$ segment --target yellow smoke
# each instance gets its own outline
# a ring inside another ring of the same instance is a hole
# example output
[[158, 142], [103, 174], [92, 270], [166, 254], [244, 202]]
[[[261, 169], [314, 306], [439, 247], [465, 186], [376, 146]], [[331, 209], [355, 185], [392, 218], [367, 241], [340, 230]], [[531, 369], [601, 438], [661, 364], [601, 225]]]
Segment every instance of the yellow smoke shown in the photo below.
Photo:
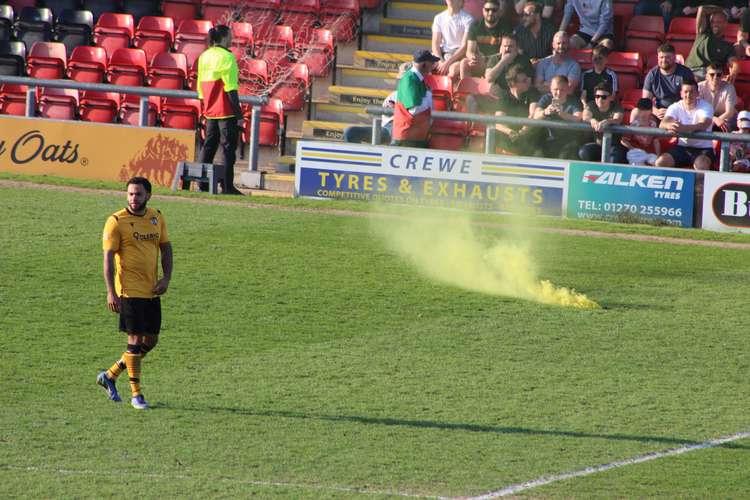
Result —
[[531, 242], [519, 227], [511, 228], [506, 241], [481, 241], [474, 229], [480, 229], [472, 223], [467, 215], [448, 211], [429, 212], [425, 210], [411, 209], [411, 213], [389, 210], [387, 214], [378, 214], [371, 218], [373, 230], [385, 243], [388, 247], [412, 263], [419, 272], [432, 279], [468, 290], [494, 295], [514, 297], [549, 304], [586, 309], [593, 309], [601, 307], [584, 295], [564, 287], [557, 287], [548, 281], [539, 279], [536, 267], [531, 256]]

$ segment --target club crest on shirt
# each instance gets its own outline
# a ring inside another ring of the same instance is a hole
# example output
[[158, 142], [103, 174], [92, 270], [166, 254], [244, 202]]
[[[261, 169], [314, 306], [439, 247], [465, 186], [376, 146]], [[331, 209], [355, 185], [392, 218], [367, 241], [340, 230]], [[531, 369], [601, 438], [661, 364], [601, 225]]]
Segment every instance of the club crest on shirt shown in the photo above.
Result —
[[152, 217], [150, 220], [151, 224], [153, 225], [157, 225], [158, 223], [158, 221], [156, 217]]

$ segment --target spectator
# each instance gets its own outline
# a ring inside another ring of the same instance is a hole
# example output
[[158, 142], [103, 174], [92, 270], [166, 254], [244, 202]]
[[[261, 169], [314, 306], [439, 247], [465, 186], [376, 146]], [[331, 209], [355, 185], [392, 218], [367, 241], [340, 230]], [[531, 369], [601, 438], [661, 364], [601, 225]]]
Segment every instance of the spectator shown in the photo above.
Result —
[[491, 90], [493, 94], [497, 95], [497, 87], [508, 89], [506, 77], [505, 76], [511, 65], [520, 64], [527, 74], [533, 74], [533, 67], [528, 57], [520, 53], [518, 49], [517, 41], [514, 36], [507, 34], [502, 36], [502, 39], [499, 52], [487, 59], [487, 68], [484, 75], [486, 80], [492, 86]]
[[741, 13], [737, 41], [738, 46], [736, 49], [738, 55], [746, 58], [750, 57], [750, 6]]
[[[531, 105], [533, 119], [540, 120], [565, 121], [575, 123], [581, 123], [582, 107], [580, 100], [573, 95], [570, 84], [566, 76], [562, 75], [555, 75], [550, 81], [550, 91], [541, 98], [536, 105]], [[548, 135], [537, 150], [536, 155], [558, 158], [573, 159], [578, 159], [578, 150], [581, 144], [582, 135], [580, 131], [576, 131], [557, 129], [548, 129]]]
[[[681, 16], [688, 17], [696, 15], [696, 14], [701, 6], [716, 4], [716, 0], [678, 0], [674, 10], [674, 16]], [[724, 3], [724, 0], [721, 1]]]
[[[466, 35], [473, 19], [470, 15], [463, 10], [464, 0], [446, 0], [447, 10], [443, 11], [435, 16], [432, 27], [432, 52], [441, 59], [436, 66], [435, 72], [442, 75], [448, 74], [452, 67], [452, 71], [457, 73], [460, 62], [466, 54]], [[450, 76], [457, 76], [456, 73]]]
[[467, 48], [466, 57], [461, 61], [460, 70], [460, 79], [483, 75], [486, 68], [486, 58], [497, 53], [503, 34], [513, 32], [510, 23], [504, 16], [504, 10], [505, 2], [497, 0], [486, 0], [483, 7], [483, 19], [474, 21], [469, 29], [467, 36]]
[[515, 28], [514, 33], [518, 42], [519, 50], [534, 63], [551, 54], [551, 46], [555, 30], [551, 22], [542, 18], [541, 4], [536, 2], [525, 2], [521, 14], [521, 23]]
[[590, 48], [602, 44], [612, 51], [614, 47], [614, 37], [612, 0], [567, 0], [564, 9], [564, 14], [560, 27], [560, 31], [566, 31], [575, 11], [580, 23], [579, 31], [570, 39], [570, 45], [575, 49]]
[[699, 6], [696, 21], [696, 39], [684, 64], [691, 69], [698, 80], [704, 80], [706, 66], [712, 62], [730, 66], [728, 80], [733, 83], [738, 71], [739, 67], [736, 63], [736, 57], [734, 45], [724, 40], [724, 33], [727, 23], [727, 16], [723, 9], [718, 6]]
[[593, 94], [593, 90], [598, 84], [603, 82], [607, 84], [612, 94], [617, 94], [618, 90], [618, 81], [616, 73], [607, 67], [609, 50], [605, 47], [600, 45], [593, 48], [591, 53], [593, 67], [583, 72], [581, 79], [581, 99], [583, 103], [590, 102], [590, 98]]
[[[638, 134], [624, 135], [621, 140], [621, 145], [625, 147], [627, 151], [626, 157], [629, 164], [634, 165], [654, 165], [658, 157], [661, 153], [661, 144], [658, 137], [654, 136]], [[659, 126], [652, 113], [652, 101], [646, 98], [641, 98], [638, 102], [631, 116], [631, 126], [650, 128], [656, 128]]]
[[[713, 110], [710, 104], [698, 97], [698, 84], [693, 80], [685, 80], [681, 86], [681, 100], [669, 106], [659, 127], [674, 133], [707, 132], [711, 131], [713, 123]], [[712, 141], [703, 139], [691, 139], [680, 137], [677, 144], [667, 152], [660, 155], [656, 162], [656, 166], [663, 167], [691, 167], [697, 170], [709, 170], [716, 158], [714, 153]]]
[[[750, 143], [732, 142], [730, 146], [731, 170], [737, 172], [750, 173]], [[738, 113], [738, 124], [739, 130], [733, 133], [750, 135], [750, 111], [745, 110]]]
[[[343, 141], [351, 143], [363, 143], [370, 144], [372, 140], [372, 126], [363, 126], [353, 125], [345, 128], [343, 134]], [[387, 144], [391, 143], [393, 120], [393, 115], [382, 115], [381, 127], [380, 144]], [[394, 91], [386, 97], [382, 105], [384, 109], [394, 109], [397, 98], [397, 91]], [[397, 79], [399, 82], [406, 72], [410, 70], [412, 64], [410, 61], [400, 64]]]
[[735, 126], [734, 120], [736, 112], [736, 104], [737, 98], [734, 86], [729, 82], [722, 80], [723, 67], [716, 63], [710, 63], [707, 68], [705, 81], [699, 83], [699, 97], [712, 105], [714, 112], [713, 122], [714, 126], [714, 130], [728, 132], [734, 130]]
[[747, 0], [728, 0], [727, 5], [729, 13], [729, 21], [733, 23], [740, 22], [740, 21], [750, 5], [750, 2]]
[[534, 1], [526, 0], [515, 0], [516, 13], [519, 15], [523, 15], [525, 11], [525, 7], [530, 4], [537, 4], [540, 16], [546, 20], [552, 19], [555, 9], [555, 0], [538, 0]]
[[[602, 141], [604, 129], [609, 126], [621, 124], [623, 119], [623, 111], [619, 104], [614, 101], [614, 94], [608, 83], [600, 82], [593, 89], [592, 94], [593, 99], [585, 105], [582, 115], [582, 120], [589, 123], [593, 128], [595, 135], [595, 142], [584, 144], [579, 151], [579, 157], [585, 161], [600, 161], [602, 154]], [[607, 161], [614, 163], [626, 163], [626, 149], [620, 145], [620, 136], [614, 134], [610, 153]]]
[[572, 58], [568, 55], [569, 39], [568, 34], [562, 31], [558, 31], [553, 37], [552, 48], [552, 54], [539, 61], [536, 66], [535, 71], [534, 85], [540, 93], [545, 93], [550, 91], [550, 83], [552, 78], [557, 75], [564, 75], [571, 86], [571, 90], [577, 89], [581, 78], [581, 69], [579, 64]]
[[392, 132], [393, 139], [392, 144], [396, 146], [413, 147], [426, 147], [429, 134], [433, 104], [432, 92], [425, 82], [425, 76], [431, 73], [435, 64], [440, 59], [428, 50], [422, 49], [414, 52], [412, 68], [400, 79], [397, 89], [397, 100], [394, 110]]
[[662, 16], [664, 23], [664, 31], [667, 32], [672, 18], [674, 7], [674, 2], [671, 0], [639, 0], [634, 9], [634, 15], [643, 16]]
[[675, 48], [670, 43], [664, 43], [657, 50], [657, 66], [651, 69], [646, 76], [642, 91], [642, 97], [653, 100], [652, 112], [660, 121], [664, 118], [667, 108], [675, 102], [679, 101], [682, 81], [695, 79], [689, 68], [676, 62]]
[[[539, 94], [531, 84], [531, 73], [521, 65], [513, 63], [505, 74], [507, 88], [498, 88], [498, 96], [496, 116], [507, 116], [525, 118], [531, 118], [531, 105], [539, 100]], [[542, 130], [537, 127], [519, 126], [496, 124], [496, 145], [504, 150], [515, 154], [529, 156], [533, 155], [536, 150]]]

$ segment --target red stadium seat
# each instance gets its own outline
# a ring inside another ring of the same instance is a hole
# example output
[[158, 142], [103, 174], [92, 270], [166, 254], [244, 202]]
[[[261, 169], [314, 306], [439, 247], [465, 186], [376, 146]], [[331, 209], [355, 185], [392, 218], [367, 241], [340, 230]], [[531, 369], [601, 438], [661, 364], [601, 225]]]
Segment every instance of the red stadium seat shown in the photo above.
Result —
[[119, 48], [126, 48], [130, 46], [134, 35], [134, 20], [132, 15], [120, 13], [105, 12], [99, 18], [94, 28], [94, 44], [105, 48], [109, 57]]
[[634, 16], [631, 20], [628, 26], [625, 37], [625, 50], [631, 52], [637, 52], [641, 54], [642, 58], [646, 58], [651, 54], [655, 54], [658, 48], [665, 41], [664, 24], [663, 19], [659, 16]]
[[321, 27], [330, 30], [337, 41], [344, 42], [350, 41], [354, 39], [357, 33], [357, 28], [360, 22], [360, 2], [357, 0], [322, 0], [320, 14]]
[[[2, 84], [0, 87], [0, 114], [20, 116], [25, 116], [26, 112], [27, 86], [14, 84]], [[32, 93], [32, 98], [36, 101], [36, 93]], [[34, 107], [36, 107], [36, 102], [34, 102]]]
[[432, 92], [434, 109], [437, 111], [450, 111], [451, 109], [453, 97], [452, 82], [451, 78], [447, 76], [430, 74], [425, 77], [425, 82]]
[[221, 24], [228, 24], [240, 16], [240, 9], [238, 6], [238, 2], [234, 0], [201, 0], [202, 10], [204, 19], [210, 21], [216, 25]]
[[289, 60], [290, 54], [294, 48], [294, 34], [290, 26], [280, 26], [276, 25], [267, 37], [262, 39], [256, 39], [256, 57], [267, 61], [268, 65], [272, 68]]
[[583, 49], [577, 50], [571, 49], [569, 52], [569, 56], [577, 61], [581, 67], [582, 70], [586, 70], [593, 67], [591, 56], [592, 50], [590, 49]]
[[[259, 126], [258, 142], [260, 146], [278, 146], [284, 125], [284, 109], [282, 101], [276, 98], [271, 98], [267, 104], [261, 107]], [[243, 144], [247, 144], [249, 140], [252, 107], [244, 105], [243, 108], [244, 124], [241, 133], [241, 139]]]
[[466, 122], [461, 122], [450, 120], [433, 120], [431, 128], [431, 134], [429, 142], [429, 148], [433, 149], [437, 149], [458, 151], [462, 151], [466, 145], [468, 133], [468, 128]]
[[740, 30], [740, 25], [736, 23], [728, 23], [725, 28], [724, 35], [724, 40], [728, 42], [733, 44], [737, 43], [737, 37]]
[[251, 58], [254, 53], [254, 42], [253, 25], [248, 22], [233, 22], [230, 26], [232, 33], [232, 46], [243, 50], [245, 54], [249, 54]]
[[310, 84], [309, 70], [306, 64], [302, 63], [296, 63], [290, 66], [284, 67], [281, 77], [277, 79], [270, 92], [271, 96], [279, 99], [283, 104], [284, 111], [299, 111], [303, 109]]
[[169, 52], [174, 42], [174, 33], [175, 29], [173, 19], [168, 17], [148, 16], [144, 16], [139, 22], [135, 34], [133, 43], [134, 47], [143, 49], [147, 57], [147, 61], [151, 61], [155, 55], [164, 52]]
[[116, 85], [137, 86], [144, 86], [147, 73], [147, 65], [145, 52], [141, 49], [133, 48], [120, 48], [115, 50], [110, 59], [107, 73], [109, 82]]
[[190, 90], [196, 91], [197, 74], [198, 60], [196, 59], [193, 64], [189, 69], [187, 80], [187, 85]]
[[299, 47], [300, 56], [299, 61], [308, 65], [311, 76], [323, 77], [328, 75], [333, 62], [334, 52], [334, 38], [332, 32], [327, 29], [313, 29], [311, 39]]
[[613, 5], [613, 23], [615, 39], [617, 41], [625, 40], [625, 33], [630, 21], [634, 14], [634, 4], [620, 3], [615, 2]]
[[175, 89], [180, 90], [184, 88], [188, 75], [187, 60], [184, 54], [180, 53], [174, 53], [164, 52], [154, 56], [148, 70], [148, 84], [153, 87], [165, 89]]
[[118, 93], [112, 92], [84, 91], [81, 95], [79, 102], [79, 115], [81, 120], [102, 123], [111, 123], [115, 122], [118, 113], [120, 97]]
[[695, 40], [696, 32], [696, 22], [695, 18], [681, 17], [672, 18], [666, 37], [666, 41], [672, 44], [675, 48], [677, 53], [687, 57]]
[[631, 89], [639, 88], [643, 84], [641, 80], [644, 68], [643, 60], [640, 53], [636, 52], [620, 52], [614, 51], [609, 54], [607, 66], [617, 73], [620, 92]]
[[95, 46], [78, 46], [73, 49], [71, 57], [68, 63], [67, 74], [68, 78], [80, 82], [99, 83], [103, 83], [107, 72], [107, 55], [104, 48]]
[[[140, 96], [131, 94], [122, 94], [118, 118], [121, 123], [133, 126], [139, 126], [140, 114]], [[156, 126], [161, 99], [156, 96], [148, 96], [148, 103], [147, 126]]]
[[76, 118], [79, 96], [78, 90], [72, 89], [45, 88], [38, 91], [38, 115], [45, 118], [49, 118], [65, 120], [72, 120]]
[[160, 120], [163, 127], [194, 130], [198, 127], [201, 113], [201, 104], [198, 99], [164, 98], [162, 101], [160, 111]]
[[465, 100], [468, 95], [477, 95], [490, 96], [490, 84], [483, 78], [468, 77], [460, 80], [458, 85], [453, 94], [453, 107], [455, 111], [466, 111]]
[[162, 4], [162, 14], [173, 19], [175, 24], [177, 25], [184, 20], [191, 20], [199, 17], [200, 0], [164, 0]]
[[318, 22], [318, 16], [320, 9], [320, 4], [319, 0], [287, 0], [283, 5], [283, 9], [280, 14], [279, 23], [291, 27], [296, 37], [296, 42], [301, 43], [307, 42], [312, 36], [312, 31]]
[[64, 44], [57, 42], [36, 42], [32, 47], [27, 57], [27, 72], [30, 77], [42, 79], [59, 79], [65, 76], [67, 60], [66, 48]]
[[207, 47], [207, 36], [209, 31], [213, 26], [212, 21], [202, 20], [183, 20], [178, 27], [175, 36], [174, 51], [185, 53], [188, 64], [191, 68], [193, 64]]
[[629, 121], [630, 111], [636, 107], [638, 101], [642, 96], [642, 89], [631, 89], [625, 90], [621, 92], [622, 97], [620, 103], [625, 113], [624, 124], [628, 124]]
[[241, 94], [259, 95], [265, 92], [268, 87], [269, 80], [268, 65], [265, 60], [259, 59], [244, 59], [239, 61], [239, 85]]

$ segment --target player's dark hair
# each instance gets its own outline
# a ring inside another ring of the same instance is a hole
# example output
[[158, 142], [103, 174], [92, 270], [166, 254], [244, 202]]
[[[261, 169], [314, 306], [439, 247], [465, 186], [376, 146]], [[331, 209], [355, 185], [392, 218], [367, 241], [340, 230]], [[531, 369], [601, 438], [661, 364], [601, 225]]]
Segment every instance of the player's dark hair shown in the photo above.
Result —
[[152, 186], [149, 180], [144, 177], [136, 176], [128, 180], [126, 187], [132, 184], [139, 185], [143, 186], [147, 193], [151, 194], [152, 190]]
[[685, 86], [686, 85], [693, 87], [697, 89], [698, 88], [698, 84], [696, 80], [690, 79], [686, 79], [682, 82], [681, 86]]
[[526, 74], [527, 76], [531, 76], [521, 64], [513, 64], [507, 71], [505, 76], [506, 82], [509, 87], [515, 84], [518, 76], [521, 74]]
[[602, 81], [597, 84], [593, 87], [594, 92], [598, 91], [602, 91], [606, 92], [611, 95], [612, 95], [612, 87], [609, 83], [605, 81]]
[[672, 53], [672, 54], [676, 53], [675, 47], [672, 44], [668, 43], [664, 43], [658, 47], [657, 52], [658, 53]]
[[209, 46], [220, 46], [224, 44], [224, 42], [231, 34], [230, 28], [226, 25], [222, 25], [220, 24], [210, 29], [208, 33], [208, 42]]
[[609, 55], [610, 51], [609, 50], [606, 46], [600, 45], [596, 45], [592, 50], [591, 55], [592, 53], [592, 58], [594, 57], [601, 56], [605, 57]]

